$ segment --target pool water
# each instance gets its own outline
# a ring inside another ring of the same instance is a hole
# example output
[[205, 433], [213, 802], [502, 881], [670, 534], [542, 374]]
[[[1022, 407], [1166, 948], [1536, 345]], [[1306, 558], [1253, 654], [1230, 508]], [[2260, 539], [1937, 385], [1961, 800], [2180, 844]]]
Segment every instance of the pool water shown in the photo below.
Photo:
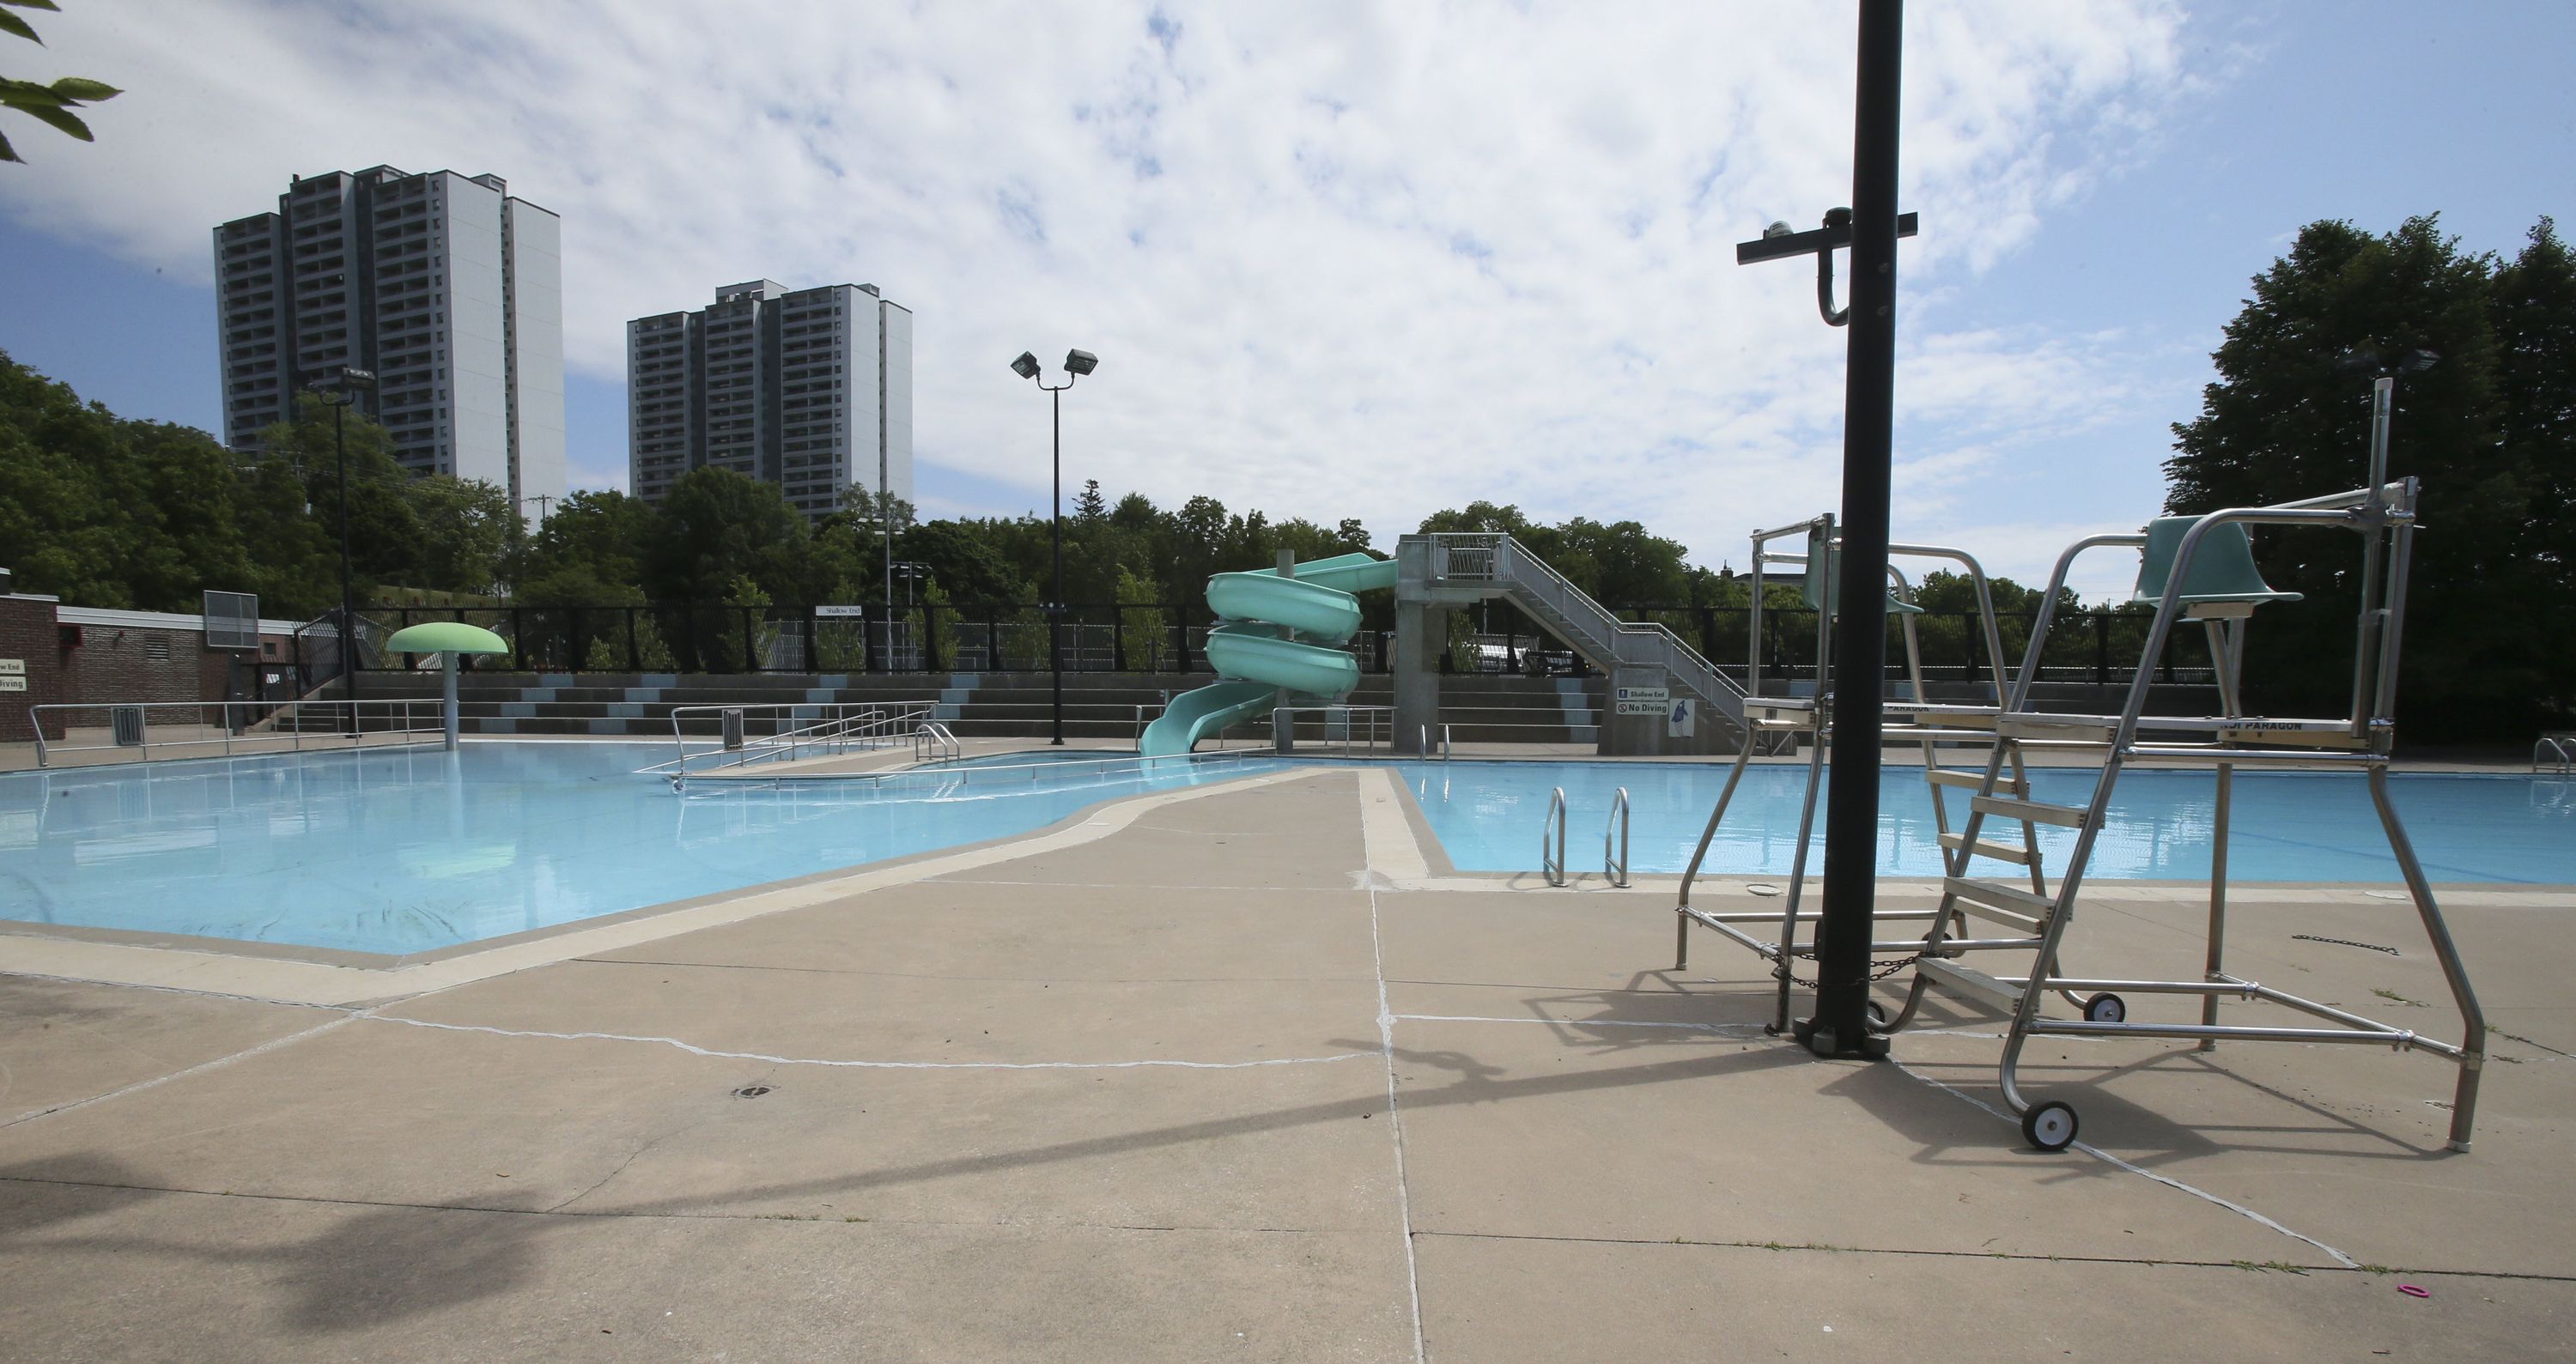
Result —
[[[1567, 859], [1573, 870], [1600, 866], [1601, 839], [1617, 787], [1630, 791], [1632, 873], [1683, 871], [1727, 775], [1728, 765], [1462, 762], [1397, 765], [1454, 865], [1470, 871], [1524, 871], [1539, 866], [1539, 839], [1553, 786], [1568, 797]], [[2391, 797], [2430, 880], [2576, 885], [2576, 782], [2515, 775], [2393, 773]], [[2230, 880], [2395, 882], [2400, 878], [2360, 773], [2238, 772], [2231, 805]], [[2087, 877], [2205, 880], [2211, 867], [2214, 775], [2206, 771], [2132, 769], [2120, 777]], [[1805, 767], [1763, 764], [1749, 768], [1703, 867], [1709, 873], [1786, 876], [1794, 856]], [[1889, 767], [1883, 771], [1877, 865], [1882, 874], [1937, 878], [1942, 869], [1929, 790], [1918, 767]], [[2036, 799], [2081, 806], [2091, 798], [2093, 770], [2039, 769], [2032, 773]], [[2051, 870], [2063, 866], [2077, 832], [2041, 825], [2039, 840]], [[1820, 799], [1809, 871], [1820, 869], [1824, 812]], [[1966, 815], [1965, 791], [1947, 792], [1953, 830]], [[2019, 842], [2019, 827], [2006, 823], [2004, 843]], [[2005, 864], [1979, 862], [1990, 873]]]
[[745, 783], [693, 779], [684, 795], [634, 770], [670, 757], [669, 744], [472, 741], [452, 755], [434, 748], [392, 748], [0, 775], [0, 919], [395, 953], [416, 952], [1036, 830], [1107, 798], [1275, 769], [1275, 760], [1175, 763], [912, 776], [888, 781]]

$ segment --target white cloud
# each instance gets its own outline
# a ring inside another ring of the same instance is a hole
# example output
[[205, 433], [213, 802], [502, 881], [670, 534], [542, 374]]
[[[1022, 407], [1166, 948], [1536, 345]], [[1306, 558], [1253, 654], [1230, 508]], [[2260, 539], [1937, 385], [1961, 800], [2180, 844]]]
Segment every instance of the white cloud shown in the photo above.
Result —
[[[592, 376], [621, 376], [624, 319], [704, 303], [715, 285], [764, 275], [793, 284], [870, 281], [915, 310], [919, 457], [990, 480], [1043, 483], [1041, 400], [1004, 365], [1019, 349], [1098, 351], [1102, 370], [1066, 397], [1067, 474], [1174, 503], [1198, 491], [1276, 515], [1362, 516], [1383, 534], [1468, 499], [1517, 500], [1538, 516], [1639, 517], [1713, 562], [1736, 551], [1742, 530], [1830, 506], [1838, 484], [1842, 335], [1817, 324], [1806, 270], [1735, 267], [1731, 245], [1776, 217], [1803, 224], [1848, 196], [1852, 56], [1848, 24], [1805, 6], [1297, 6], [659, 5], [488, 0], [332, 5], [203, 0], [185, 5], [82, 5], [48, 25], [47, 61], [130, 89], [93, 119], [100, 142], [0, 181], [0, 203], [24, 221], [203, 278], [212, 224], [268, 207], [290, 174], [378, 164], [495, 173], [565, 217], [567, 362]], [[1909, 31], [1904, 198], [1927, 222], [1905, 257], [1908, 293], [1966, 288], [2150, 133], [2181, 75], [2179, 13], [2153, 0], [1915, 6]], [[1985, 528], [1956, 498], [2036, 437], [2078, 430], [2121, 401], [2119, 339], [1943, 327], [1938, 306], [1909, 312], [1901, 480], [1969, 536]]]

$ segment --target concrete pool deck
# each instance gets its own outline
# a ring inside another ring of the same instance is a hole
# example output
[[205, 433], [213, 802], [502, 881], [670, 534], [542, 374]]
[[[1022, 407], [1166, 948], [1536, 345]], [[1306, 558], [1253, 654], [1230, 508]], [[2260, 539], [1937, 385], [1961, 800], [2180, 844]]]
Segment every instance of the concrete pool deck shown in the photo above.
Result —
[[[1896, 1040], [1896, 1064], [1824, 1062], [1762, 1034], [1771, 988], [1759, 961], [1703, 936], [1688, 972], [1671, 972], [1670, 879], [1563, 889], [1437, 871], [1396, 784], [1375, 769], [1311, 768], [1117, 802], [1027, 838], [608, 926], [547, 936], [453, 976], [375, 977], [328, 1001], [261, 986], [277, 962], [227, 956], [148, 986], [1, 957], [0, 1086], [0, 1333], [17, 1358], [1462, 1359], [1834, 1357], [2545, 1358], [2576, 1353], [2576, 1022], [2565, 889], [2449, 891], [2444, 902], [2496, 1028], [2475, 1150], [2442, 1151], [2451, 1067], [2375, 1049], [2135, 1041], [2033, 1044], [2026, 1082], [2081, 1109], [2087, 1150], [2038, 1155], [1992, 1110], [1997, 1021], [1962, 1004]], [[2407, 906], [2355, 887], [2236, 887], [2236, 968], [2448, 1036], [2458, 1028]], [[2190, 888], [2104, 885], [2069, 938], [2083, 970], [2196, 974], [2198, 901]], [[2292, 933], [2396, 946], [2396, 956]]]

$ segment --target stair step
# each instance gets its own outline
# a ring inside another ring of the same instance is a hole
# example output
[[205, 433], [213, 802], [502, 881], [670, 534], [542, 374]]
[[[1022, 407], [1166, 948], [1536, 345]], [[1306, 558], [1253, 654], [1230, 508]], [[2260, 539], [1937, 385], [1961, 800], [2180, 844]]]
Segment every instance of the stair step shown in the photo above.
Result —
[[1969, 878], [1944, 878], [1944, 888], [1947, 893], [1963, 896], [2000, 907], [2021, 907], [2034, 913], [2045, 914], [2054, 908], [2054, 899], [2048, 895], [2000, 883]]
[[1975, 796], [1970, 799], [1971, 810], [2018, 821], [2046, 823], [2080, 830], [2087, 826], [2089, 812], [2085, 809], [2029, 800], [1998, 796]]
[[1927, 770], [1927, 780], [1931, 785], [1973, 789], [1982, 789], [1985, 779], [1982, 772], [1964, 770], [1932, 768]]
[[2043, 932], [2054, 902], [2047, 896], [1998, 883], [1964, 878], [1945, 878], [1944, 887], [1956, 907], [1973, 916], [2008, 925], [2035, 936]]
[[[2025, 847], [2013, 847], [1979, 840], [1969, 848], [1973, 855], [2023, 865], [2030, 865], [2034, 856], [2033, 850]], [[1967, 843], [1962, 834], [1944, 833], [1937, 836], [1940, 845], [1949, 850], [1957, 850]]]
[[1975, 997], [2006, 1011], [2018, 1009], [2023, 989], [1987, 974], [1945, 959], [1927, 957], [1917, 963], [1918, 972], [1954, 992]]

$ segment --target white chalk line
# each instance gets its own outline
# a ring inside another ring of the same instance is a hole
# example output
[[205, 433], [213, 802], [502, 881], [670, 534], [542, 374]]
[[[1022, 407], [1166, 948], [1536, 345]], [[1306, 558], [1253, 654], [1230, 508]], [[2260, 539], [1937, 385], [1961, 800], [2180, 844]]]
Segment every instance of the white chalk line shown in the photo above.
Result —
[[361, 1016], [353, 1013], [343, 1013], [320, 1024], [253, 1046], [244, 1050], [86, 1098], [18, 1116], [0, 1123], [1, 1128], [60, 1114], [147, 1090], [184, 1078], [230, 1065], [346, 1025]]
[[[1401, 1122], [1394, 1042], [1394, 1025], [1398, 1017], [1392, 1010], [1386, 983], [1374, 860], [1363, 818], [1363, 878], [1370, 882], [1368, 892], [1378, 1003], [1377, 1022], [1386, 1074], [1390, 1137], [1394, 1156], [1397, 1192], [1414, 1335], [1414, 1364], [1426, 1364], [1427, 1348], [1409, 1198], [1409, 1181]], [[1357, 778], [1365, 786], [1366, 776]]]
[[[2136, 1164], [2079, 1140], [2071, 1147], [2115, 1167], [2182, 1192], [2249, 1219], [2276, 1232], [2319, 1249], [2347, 1269], [2360, 1269], [2359, 1261], [2327, 1243], [2291, 1229], [2272, 1218], [2226, 1198]], [[1964, 1091], [1897, 1062], [1890, 1061], [1900, 1072], [1953, 1096], [2008, 1123], [2016, 1122], [2012, 1116]]]
[[1767, 1036], [1759, 1024], [1707, 1024], [1683, 1022], [1600, 1019], [1567, 1019], [1534, 1017], [1464, 1016], [1405, 1014], [1389, 1015], [1393, 1021], [1404, 1021], [1542, 1025], [1554, 1027], [1607, 1027], [1696, 1031], [1736, 1037]]
[[1355, 1052], [1324, 1056], [1268, 1058], [1240, 1061], [1203, 1061], [1159, 1058], [1121, 1061], [947, 1062], [794, 1057], [707, 1048], [673, 1037], [592, 1032], [557, 1032], [459, 1024], [384, 1015], [369, 1015], [366, 1020], [436, 1030], [540, 1040], [577, 1041], [606, 1041], [663, 1045], [705, 1058], [752, 1061], [777, 1065], [862, 1069], [1000, 1071], [1039, 1070], [1103, 1070], [1149, 1068], [1228, 1070], [1331, 1063], [1369, 1058], [1373, 1053]]

